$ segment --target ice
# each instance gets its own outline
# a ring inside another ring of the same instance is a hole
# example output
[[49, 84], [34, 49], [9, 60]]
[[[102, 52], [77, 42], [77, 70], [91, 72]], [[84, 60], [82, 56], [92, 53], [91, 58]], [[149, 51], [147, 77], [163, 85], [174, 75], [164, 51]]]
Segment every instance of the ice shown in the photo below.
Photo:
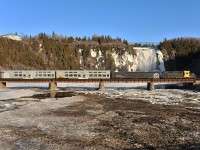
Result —
[[[70, 90], [74, 88], [76, 96], [61, 98], [51, 98], [36, 100], [30, 97], [20, 98], [23, 96], [30, 96], [34, 94], [49, 92], [47, 84], [36, 83], [32, 84], [7, 83], [9, 90], [0, 91], [0, 121], [1, 133], [0, 149], [9, 149], [12, 145], [16, 146], [20, 149], [39, 149], [43, 148], [41, 145], [45, 144], [54, 137], [55, 141], [59, 141], [64, 139], [64, 143], [70, 136], [70, 139], [84, 139], [83, 141], [94, 139], [105, 132], [106, 135], [108, 130], [116, 128], [113, 132], [119, 130], [129, 134], [129, 130], [137, 136], [145, 135], [145, 137], [151, 135], [154, 131], [158, 131], [163, 138], [162, 131], [166, 129], [170, 132], [174, 132], [175, 137], [183, 138], [177, 133], [181, 132], [186, 138], [191, 136], [191, 141], [199, 136], [198, 127], [193, 128], [189, 128], [188, 127], [194, 123], [191, 121], [199, 121], [197, 116], [195, 116], [195, 111], [200, 109], [200, 93], [196, 91], [173, 89], [156, 89], [152, 91], [146, 90], [146, 83], [105, 83], [106, 91], [97, 91], [98, 84], [88, 83], [59, 83], [58, 86], [61, 90]], [[179, 107], [190, 109], [197, 109], [193, 112], [189, 110], [188, 118], [184, 118], [187, 114], [176, 114], [169, 117], [167, 116], [163, 118], [156, 123], [141, 122], [136, 122], [137, 118], [148, 118], [148, 109], [139, 110], [121, 110], [117, 108], [116, 111], [104, 109], [108, 103], [103, 104], [102, 106], [101, 101], [94, 102], [93, 99], [86, 101], [88, 94], [95, 94], [103, 97], [102, 101], [107, 102], [103, 98], [108, 98], [112, 101], [117, 98], [117, 102], [123, 103], [124, 100], [129, 99], [128, 102], [133, 101], [144, 101], [150, 103], [159, 107], [159, 105], [177, 105]], [[180, 126], [179, 122], [185, 123], [183, 131], [176, 128]], [[121, 126], [135, 126], [132, 128], [121, 128]], [[107, 127], [102, 132], [98, 132], [104, 128], [102, 127]], [[151, 130], [156, 129], [148, 133], [146, 129]], [[126, 116], [122, 114], [119, 112], [123, 112], [127, 114]], [[100, 125], [100, 121], [104, 123], [104, 126]], [[109, 122], [113, 120], [118, 122], [117, 123]], [[113, 127], [112, 128], [108, 128], [107, 124]], [[95, 88], [92, 90], [85, 90], [90, 88]], [[132, 115], [129, 119], [129, 111]], [[184, 130], [186, 126], [189, 129]], [[157, 138], [157, 134], [153, 137]], [[178, 125], [173, 127], [174, 124]], [[74, 107], [68, 107], [74, 105]], [[193, 116], [195, 118], [189, 118]], [[80, 111], [75, 111], [80, 109]], [[78, 113], [80, 112], [84, 115]], [[103, 135], [102, 137], [107, 137]]]
[[[73, 90], [73, 89], [77, 92], [83, 92], [84, 94], [91, 93], [106, 96], [104, 97], [115, 98], [123, 98], [135, 100], [138, 99], [148, 101], [154, 104], [177, 105], [187, 103], [185, 102], [192, 104], [197, 104], [195, 108], [198, 108], [200, 104], [200, 96], [199, 92], [190, 90], [170, 89], [156, 89], [152, 91], [151, 91], [146, 90], [147, 83], [105, 83], [105, 85], [106, 91], [99, 91], [97, 90], [99, 85], [98, 83], [58, 83], [58, 87], [62, 90]], [[22, 103], [6, 103], [6, 100], [15, 99], [19, 99], [22, 97], [29, 96], [46, 91], [47, 91], [48, 85], [47, 83], [33, 83], [29, 84], [19, 83], [8, 83], [7, 86], [9, 88], [8, 90], [0, 91], [0, 101], [4, 102], [5, 103], [0, 103], [0, 106], [4, 108], [9, 107], [11, 107], [11, 105], [19, 105]], [[41, 102], [45, 104], [42, 105], [51, 104], [50, 108], [56, 108], [63, 107], [59, 104], [52, 104], [54, 103], [53, 99], [49, 98], [50, 99], [41, 100]], [[163, 85], [161, 84], [155, 84], [155, 86], [159, 85]], [[59, 100], [62, 102], [62, 99]], [[26, 100], [25, 98], [24, 101]], [[66, 106], [68, 105], [63, 105]]]
[[[135, 71], [153, 71], [158, 70], [162, 72], [165, 71], [164, 63], [163, 58], [162, 52], [159, 50], [147, 47], [133, 47], [136, 53], [136, 55], [134, 55], [126, 51], [122, 54], [117, 53], [116, 51], [112, 51], [111, 54], [114, 60], [114, 63], [116, 67], [116, 71], [120, 70], [132, 72]], [[101, 57], [102, 59], [103, 57], [100, 50], [91, 49], [90, 51], [91, 57], [96, 58], [97, 61], [98, 63]], [[83, 61], [83, 57], [81, 54], [80, 59], [80, 63], [81, 65]], [[99, 63], [96, 64], [96, 69], [99, 69], [100, 66]], [[82, 53], [82, 50], [79, 50], [80, 53]]]

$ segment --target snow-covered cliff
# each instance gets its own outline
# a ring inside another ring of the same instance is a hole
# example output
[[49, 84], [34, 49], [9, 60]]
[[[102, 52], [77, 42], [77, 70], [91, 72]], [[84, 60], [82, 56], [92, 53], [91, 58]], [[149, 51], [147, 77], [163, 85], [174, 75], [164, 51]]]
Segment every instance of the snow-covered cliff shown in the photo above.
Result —
[[[103, 66], [102, 65], [106, 60], [107, 59], [112, 60], [112, 66], [115, 66], [115, 71], [127, 71], [131, 72], [138, 71], [144, 71], [142, 72], [149, 71], [153, 71], [158, 70], [162, 72], [165, 71], [164, 63], [163, 58], [162, 51], [147, 47], [133, 47], [135, 54], [133, 54], [127, 51], [123, 51], [125, 52], [119, 54], [114, 50], [111, 52], [110, 53], [109, 58], [105, 58], [105, 55], [102, 55], [102, 52], [99, 50], [92, 49], [90, 50], [91, 58], [93, 61], [90, 63], [95, 63], [95, 64], [91, 66], [95, 66], [96, 67], [92, 69], [106, 69], [104, 68], [99, 68]], [[83, 64], [83, 60], [84, 61], [82, 56], [80, 56], [80, 63], [82, 67], [82, 69], [85, 68]], [[78, 51], [80, 52], [84, 51], [82, 50]]]

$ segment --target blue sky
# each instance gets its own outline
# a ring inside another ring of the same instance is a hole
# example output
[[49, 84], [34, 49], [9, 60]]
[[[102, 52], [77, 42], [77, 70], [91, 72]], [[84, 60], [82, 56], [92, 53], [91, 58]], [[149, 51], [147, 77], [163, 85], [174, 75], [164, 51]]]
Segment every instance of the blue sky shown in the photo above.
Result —
[[0, 35], [4, 34], [17, 32], [20, 35], [36, 35], [39, 33], [44, 32], [50, 35], [53, 31], [59, 35], [83, 37], [85, 36], [90, 37], [93, 35], [109, 35], [114, 38], [119, 37], [128, 40], [128, 42], [159, 42], [164, 40], [164, 38], [170, 39], [180, 37], [193, 37], [200, 38], [200, 0], [0, 0]]

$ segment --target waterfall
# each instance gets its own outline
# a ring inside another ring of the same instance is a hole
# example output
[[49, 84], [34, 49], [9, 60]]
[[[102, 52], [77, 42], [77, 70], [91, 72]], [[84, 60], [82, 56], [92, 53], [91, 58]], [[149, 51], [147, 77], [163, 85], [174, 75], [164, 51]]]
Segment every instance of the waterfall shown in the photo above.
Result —
[[166, 71], [165, 70], [164, 62], [163, 58], [163, 54], [162, 53], [160, 50], [157, 50], [156, 54], [157, 52], [157, 57], [159, 64], [159, 70], [162, 72]]
[[127, 67], [131, 69], [127, 71], [139, 71], [146, 72], [159, 70], [161, 72], [165, 71], [164, 63], [163, 58], [162, 52], [159, 50], [154, 49], [150, 48], [138, 47], [134, 47], [135, 51], [136, 51], [136, 55], [133, 62], [133, 64], [134, 65]]
[[136, 56], [138, 64], [136, 71], [150, 71], [157, 70], [156, 64], [157, 62], [156, 51], [148, 48], [139, 48], [135, 49], [136, 51]]
[[[147, 47], [134, 47], [133, 49], [135, 50], [136, 54], [137, 55], [134, 55], [126, 51], [123, 55], [120, 55], [115, 51], [111, 53], [113, 61], [116, 67], [116, 70], [114, 71], [123, 71], [134, 72], [136, 71], [141, 72], [145, 72], [158, 71], [162, 72], [165, 71], [164, 63], [163, 58], [162, 51]], [[101, 63], [105, 61], [103, 59], [102, 61], [103, 55], [101, 53], [101, 51], [99, 51], [99, 55], [97, 55], [97, 52], [93, 49], [90, 50], [91, 56], [92, 58], [96, 58], [96, 62], [95, 68], [98, 69]], [[84, 67], [82, 63], [83, 63], [83, 58], [81, 55], [80, 60], [80, 65]], [[79, 50], [80, 54], [82, 51], [83, 50]]]
[[158, 70], [162, 72], [166, 70], [165, 69], [163, 58], [162, 52], [159, 50], [154, 49], [150, 48], [138, 47], [134, 47], [134, 48], [136, 52], [135, 61], [134, 59], [134, 64], [138, 64], [136, 65], [135, 66], [137, 67], [131, 70], [140, 71], [153, 71]]

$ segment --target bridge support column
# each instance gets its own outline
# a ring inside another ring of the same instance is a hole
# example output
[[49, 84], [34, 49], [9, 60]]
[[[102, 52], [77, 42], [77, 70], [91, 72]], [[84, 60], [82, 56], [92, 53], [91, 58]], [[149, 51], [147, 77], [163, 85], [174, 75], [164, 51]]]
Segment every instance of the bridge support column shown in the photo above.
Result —
[[49, 84], [49, 88], [47, 89], [52, 90], [58, 90], [57, 85], [57, 83], [55, 82], [50, 82]]
[[200, 82], [195, 81], [193, 84], [194, 89], [198, 91], [200, 91]]
[[153, 82], [148, 82], [147, 85], [147, 90], [154, 90], [155, 89], [154, 84]]
[[0, 90], [7, 89], [6, 86], [6, 82], [0, 82]]
[[195, 87], [195, 83], [183, 83], [184, 87], [185, 85], [187, 89], [194, 89]]
[[99, 84], [99, 90], [103, 90], [102, 91], [106, 90], [104, 84], [104, 82], [102, 80]]

